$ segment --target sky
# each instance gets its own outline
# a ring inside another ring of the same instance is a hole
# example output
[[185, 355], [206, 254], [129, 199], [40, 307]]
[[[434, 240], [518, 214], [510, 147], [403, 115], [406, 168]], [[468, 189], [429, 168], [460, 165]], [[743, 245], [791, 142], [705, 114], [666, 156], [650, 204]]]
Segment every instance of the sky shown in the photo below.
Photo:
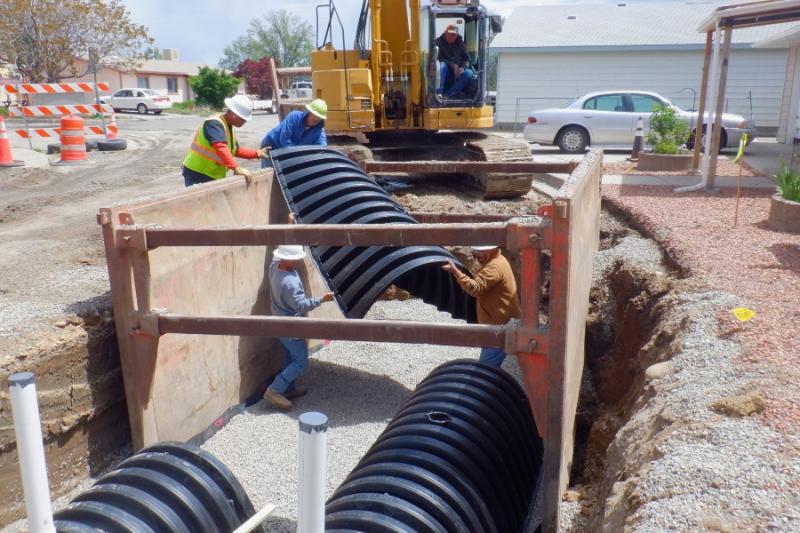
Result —
[[[224, 47], [240, 35], [245, 33], [250, 20], [276, 9], [286, 9], [306, 20], [315, 28], [315, 8], [322, 0], [285, 0], [279, 1], [227, 0], [223, 2], [188, 0], [122, 0], [130, 12], [132, 20], [147, 27], [158, 48], [177, 48], [180, 60], [215, 65], [222, 56]], [[629, 3], [650, 2], [654, 0], [484, 0], [483, 4], [493, 11], [507, 17], [515, 6], [532, 5], [615, 3], [622, 1]], [[336, 0], [335, 4], [345, 27], [347, 47], [352, 47], [353, 35], [361, 0]]]

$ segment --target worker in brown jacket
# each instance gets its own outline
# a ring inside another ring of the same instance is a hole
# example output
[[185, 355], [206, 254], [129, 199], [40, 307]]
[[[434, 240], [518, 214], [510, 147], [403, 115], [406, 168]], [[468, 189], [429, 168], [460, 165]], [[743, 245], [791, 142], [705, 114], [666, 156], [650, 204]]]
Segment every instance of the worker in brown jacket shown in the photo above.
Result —
[[[465, 292], [477, 299], [477, 316], [479, 324], [502, 325], [512, 319], [520, 318], [521, 312], [515, 277], [508, 261], [502, 254], [497, 246], [473, 246], [472, 251], [481, 268], [477, 274], [472, 278], [464, 274], [449, 261], [442, 268], [453, 275], [457, 282]], [[499, 348], [482, 347], [479, 360], [499, 368], [506, 356], [505, 350]]]

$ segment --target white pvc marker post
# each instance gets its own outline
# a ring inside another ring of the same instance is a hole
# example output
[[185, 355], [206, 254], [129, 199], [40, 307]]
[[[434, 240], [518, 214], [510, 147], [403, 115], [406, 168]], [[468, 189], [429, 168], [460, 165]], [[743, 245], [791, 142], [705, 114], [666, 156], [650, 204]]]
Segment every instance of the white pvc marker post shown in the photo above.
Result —
[[297, 533], [323, 533], [325, 521], [326, 465], [327, 459], [327, 437], [328, 419], [326, 415], [318, 412], [307, 412], [299, 416], [299, 476], [298, 518]]
[[9, 385], [16, 441], [29, 528], [31, 533], [52, 533], [56, 531], [53, 520], [40, 420], [34, 374], [30, 372], [14, 373], [9, 378]]

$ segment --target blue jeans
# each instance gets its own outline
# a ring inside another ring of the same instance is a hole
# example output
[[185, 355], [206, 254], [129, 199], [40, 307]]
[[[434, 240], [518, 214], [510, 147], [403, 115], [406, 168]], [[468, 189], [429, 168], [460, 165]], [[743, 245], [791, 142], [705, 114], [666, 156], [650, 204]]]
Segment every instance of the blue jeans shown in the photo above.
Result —
[[279, 340], [285, 351], [284, 361], [281, 372], [276, 376], [269, 388], [283, 395], [294, 387], [294, 382], [304, 370], [308, 367], [309, 361], [309, 354], [307, 344], [305, 339], [288, 338], [280, 338]]
[[506, 356], [507, 355], [505, 351], [499, 348], [493, 348], [485, 347], [481, 349], [479, 360], [483, 362], [499, 368], [502, 364]]
[[440, 62], [440, 83], [439, 92], [444, 94], [447, 97], [452, 97], [458, 95], [469, 83], [473, 79], [474, 75], [473, 71], [468, 68], [464, 69], [463, 73], [452, 83], [449, 89], [445, 93], [445, 89], [447, 86], [447, 82], [452, 78], [453, 73], [449, 63], [445, 62]]
[[186, 167], [183, 167], [182, 175], [183, 175], [186, 187], [214, 181], [213, 178], [192, 170]]

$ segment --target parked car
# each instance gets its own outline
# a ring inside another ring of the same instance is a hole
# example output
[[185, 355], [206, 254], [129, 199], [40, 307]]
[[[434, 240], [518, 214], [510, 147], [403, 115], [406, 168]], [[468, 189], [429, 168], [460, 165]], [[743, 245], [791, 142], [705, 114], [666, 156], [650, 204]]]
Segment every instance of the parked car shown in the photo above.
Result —
[[130, 88], [124, 88], [117, 91], [110, 96], [101, 98], [101, 102], [111, 105], [115, 111], [126, 110], [135, 110], [141, 114], [145, 114], [151, 111], [156, 115], [160, 114], [164, 109], [168, 109], [173, 105], [168, 97], [150, 89]]
[[302, 99], [312, 98], [312, 82], [310, 81], [300, 80], [302, 81], [296, 81], [291, 83], [290, 87], [287, 91], [283, 91], [281, 95], [282, 98]]
[[[546, 109], [531, 112], [523, 134], [526, 140], [540, 144], [558, 146], [563, 153], [578, 153], [584, 151], [588, 145], [630, 149], [634, 140], [638, 117], [643, 117], [645, 136], [649, 128], [649, 120], [656, 103], [673, 107], [693, 130], [698, 118], [698, 113], [684, 110], [657, 93], [641, 91], [608, 91], [589, 93], [575, 100], [560, 109]], [[747, 133], [751, 142], [756, 136], [756, 128], [752, 122], [739, 115], [723, 113], [720, 150], [729, 147], [738, 147], [741, 135]], [[689, 140], [688, 147], [693, 146], [693, 136]]]
[[253, 102], [253, 110], [264, 110], [272, 114], [277, 114], [277, 102], [273, 99], [260, 99], [258, 95], [247, 95]]

